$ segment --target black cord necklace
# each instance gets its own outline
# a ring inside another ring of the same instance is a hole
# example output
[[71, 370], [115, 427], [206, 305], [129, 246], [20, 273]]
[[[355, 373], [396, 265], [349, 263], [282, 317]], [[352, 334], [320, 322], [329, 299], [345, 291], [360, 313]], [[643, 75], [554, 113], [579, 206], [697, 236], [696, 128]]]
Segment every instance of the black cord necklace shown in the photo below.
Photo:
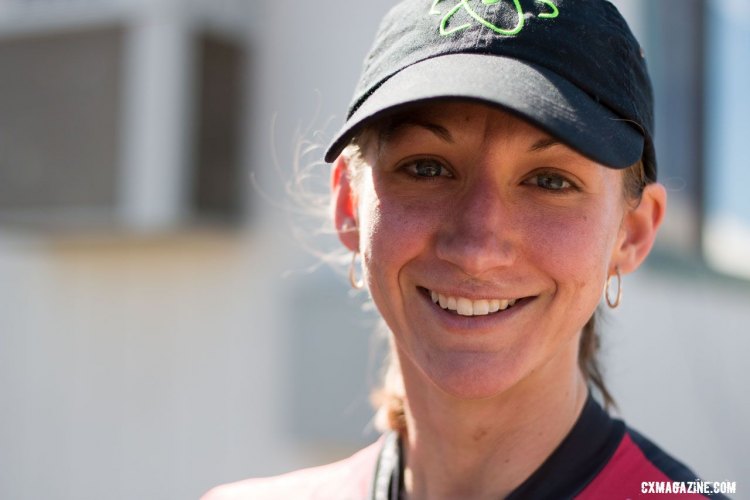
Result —
[[371, 500], [402, 500], [404, 491], [403, 476], [403, 464], [402, 445], [400, 437], [396, 431], [391, 431], [385, 435], [384, 442], [377, 460], [375, 473], [372, 485]]

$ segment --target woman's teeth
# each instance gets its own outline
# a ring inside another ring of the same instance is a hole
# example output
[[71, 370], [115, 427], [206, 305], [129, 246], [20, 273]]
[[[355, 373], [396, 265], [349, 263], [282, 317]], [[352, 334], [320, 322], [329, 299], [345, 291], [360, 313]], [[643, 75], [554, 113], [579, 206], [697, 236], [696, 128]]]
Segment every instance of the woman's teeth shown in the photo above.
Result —
[[453, 311], [462, 316], [473, 316], [486, 315], [507, 309], [515, 304], [517, 299], [508, 300], [506, 299], [476, 300], [460, 297], [451, 297], [432, 291], [430, 292], [432, 301], [437, 304], [443, 309]]

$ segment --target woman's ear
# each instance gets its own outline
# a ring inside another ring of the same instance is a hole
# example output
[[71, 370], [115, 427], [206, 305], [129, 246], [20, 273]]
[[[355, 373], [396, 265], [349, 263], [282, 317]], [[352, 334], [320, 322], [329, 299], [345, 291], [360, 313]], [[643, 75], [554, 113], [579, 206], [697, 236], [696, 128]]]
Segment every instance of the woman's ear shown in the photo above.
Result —
[[331, 205], [333, 220], [340, 240], [350, 251], [359, 252], [359, 236], [356, 194], [352, 188], [349, 166], [350, 159], [341, 154], [336, 160], [333, 165], [331, 179], [332, 200]]
[[639, 205], [626, 211], [621, 228], [621, 232], [612, 262], [617, 265], [622, 273], [626, 274], [635, 271], [647, 257], [651, 250], [666, 210], [667, 194], [663, 185], [653, 182], [645, 187]]

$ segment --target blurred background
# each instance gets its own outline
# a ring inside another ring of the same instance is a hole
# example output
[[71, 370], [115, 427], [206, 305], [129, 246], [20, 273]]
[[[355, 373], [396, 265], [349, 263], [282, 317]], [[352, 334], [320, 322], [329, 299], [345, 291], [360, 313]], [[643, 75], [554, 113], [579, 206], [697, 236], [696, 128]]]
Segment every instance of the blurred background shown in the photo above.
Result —
[[[305, 187], [324, 194], [328, 179], [320, 148], [340, 124], [378, 22], [393, 2], [258, 0], [0, 0], [0, 499], [193, 499], [215, 484], [341, 459], [375, 438], [367, 395], [377, 375], [379, 346], [373, 340], [375, 318], [362, 297], [351, 295], [345, 278], [303, 247], [325, 252], [337, 248], [321, 220], [298, 213], [296, 199], [287, 194], [297, 164], [313, 174]], [[667, 222], [657, 248], [644, 268], [624, 280], [624, 306], [608, 315], [603, 348], [607, 379], [627, 421], [712, 481], [738, 481], [739, 498], [750, 498], [750, 378], [745, 370], [750, 350], [750, 190], [748, 105], [750, 34], [746, 0], [618, 0], [618, 4], [645, 47], [655, 85], [660, 177], [671, 193]]]

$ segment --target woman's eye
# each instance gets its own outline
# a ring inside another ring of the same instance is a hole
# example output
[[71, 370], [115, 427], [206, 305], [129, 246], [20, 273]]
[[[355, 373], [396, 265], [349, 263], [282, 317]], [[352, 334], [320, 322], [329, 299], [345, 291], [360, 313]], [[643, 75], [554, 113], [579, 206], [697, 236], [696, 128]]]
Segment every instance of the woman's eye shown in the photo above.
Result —
[[427, 160], [418, 160], [407, 163], [402, 167], [406, 172], [415, 177], [424, 178], [451, 177], [453, 175], [441, 163], [435, 160], [425, 159]]
[[553, 191], [560, 191], [573, 188], [573, 184], [564, 177], [558, 174], [552, 173], [540, 173], [530, 178], [527, 182], [543, 189]]

